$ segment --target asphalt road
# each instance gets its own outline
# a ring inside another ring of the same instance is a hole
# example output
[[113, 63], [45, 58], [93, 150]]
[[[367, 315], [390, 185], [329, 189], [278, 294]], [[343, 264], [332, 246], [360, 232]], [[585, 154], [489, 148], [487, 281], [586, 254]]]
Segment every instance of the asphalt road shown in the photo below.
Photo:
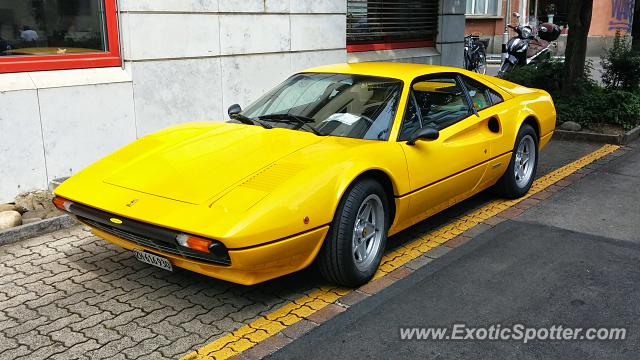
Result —
[[[272, 355], [273, 359], [344, 359], [361, 358], [384, 359], [409, 358], [432, 359], [541, 359], [552, 358], [575, 359], [637, 359], [640, 348], [640, 246], [640, 148], [637, 143], [634, 149], [527, 211], [514, 221], [504, 222], [469, 241], [376, 295], [361, 302]], [[567, 341], [535, 341], [524, 344], [518, 341], [424, 340], [400, 340], [400, 327], [449, 327], [461, 323], [474, 327], [500, 324], [504, 327], [519, 323], [533, 327], [548, 327], [555, 325], [580, 328], [599, 327], [626, 327], [626, 340], [598, 341], [577, 340]]]

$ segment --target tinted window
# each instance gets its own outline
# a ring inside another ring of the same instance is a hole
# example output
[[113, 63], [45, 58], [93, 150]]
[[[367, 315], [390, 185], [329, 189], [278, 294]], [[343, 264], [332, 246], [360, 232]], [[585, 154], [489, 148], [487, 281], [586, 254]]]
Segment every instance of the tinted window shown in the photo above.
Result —
[[420, 79], [412, 85], [412, 87], [403, 122], [398, 138], [399, 141], [408, 140], [416, 129], [427, 126], [440, 130], [452, 125], [469, 116], [470, 113], [467, 100], [462, 88], [453, 75], [440, 75], [436, 76], [431, 76]]
[[462, 76], [463, 81], [468, 91], [473, 103], [474, 108], [478, 111], [499, 103], [503, 101], [502, 97], [498, 93], [486, 86], [474, 80], [464, 76]]
[[491, 89], [488, 89], [489, 96], [493, 105], [495, 105], [504, 101], [501, 95], [499, 94], [495, 91]]
[[463, 91], [461, 87], [453, 76], [440, 76], [436, 77], [430, 77], [412, 84], [412, 91], [415, 97], [421, 118], [423, 126], [429, 126], [440, 130], [452, 125], [469, 115], [469, 108]]
[[469, 93], [474, 108], [477, 111], [490, 107], [492, 104], [488, 91], [489, 89], [485, 86], [476, 81], [473, 80], [466, 77], [462, 77], [466, 87]]
[[404, 116], [403, 123], [398, 136], [398, 141], [405, 141], [410, 139], [413, 133], [422, 127], [421, 119], [417, 105], [413, 93], [411, 93], [408, 101]]

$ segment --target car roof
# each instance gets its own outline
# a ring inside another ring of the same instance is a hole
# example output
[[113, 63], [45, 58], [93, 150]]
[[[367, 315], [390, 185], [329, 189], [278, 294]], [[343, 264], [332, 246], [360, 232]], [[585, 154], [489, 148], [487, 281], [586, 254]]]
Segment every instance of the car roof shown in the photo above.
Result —
[[453, 72], [460, 72], [460, 68], [432, 65], [405, 63], [383, 62], [364, 62], [362, 63], [345, 63], [328, 65], [316, 67], [304, 70], [303, 72], [336, 73], [347, 74], [354, 74], [376, 76], [399, 79], [410, 82], [417, 76], [434, 73]]

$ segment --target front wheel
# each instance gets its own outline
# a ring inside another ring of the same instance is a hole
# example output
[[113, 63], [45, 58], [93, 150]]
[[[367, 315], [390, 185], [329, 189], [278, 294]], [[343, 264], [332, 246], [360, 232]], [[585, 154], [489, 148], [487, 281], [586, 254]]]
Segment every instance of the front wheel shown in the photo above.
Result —
[[527, 193], [531, 187], [536, 173], [538, 160], [538, 138], [534, 129], [529, 124], [524, 124], [520, 129], [517, 137], [511, 159], [506, 171], [496, 185], [496, 190], [504, 197], [513, 199], [521, 197]]
[[377, 181], [370, 179], [365, 179], [354, 184], [345, 194], [339, 205], [333, 222], [317, 259], [319, 270], [323, 277], [330, 282], [335, 284], [354, 287], [364, 284], [372, 278], [379, 265], [386, 246], [387, 234], [389, 223], [389, 208], [387, 196], [383, 188]]
[[481, 74], [486, 74], [487, 68], [487, 62], [486, 55], [484, 51], [485, 50], [480, 50], [476, 55], [477, 59], [476, 64], [474, 71]]

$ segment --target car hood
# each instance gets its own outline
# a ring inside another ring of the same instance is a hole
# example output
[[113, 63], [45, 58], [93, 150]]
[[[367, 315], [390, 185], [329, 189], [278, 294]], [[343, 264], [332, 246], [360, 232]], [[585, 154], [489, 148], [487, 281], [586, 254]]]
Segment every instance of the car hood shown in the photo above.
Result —
[[156, 141], [163, 144], [145, 150], [142, 154], [137, 153], [135, 157], [104, 178], [105, 183], [145, 193], [192, 204], [202, 204], [220, 196], [248, 177], [280, 159], [297, 151], [318, 142], [320, 138], [310, 133], [276, 128], [268, 130], [260, 127], [234, 124], [217, 124], [211, 129], [188, 133], [188, 136], [177, 136], [164, 134], [160, 137], [165, 141]]

